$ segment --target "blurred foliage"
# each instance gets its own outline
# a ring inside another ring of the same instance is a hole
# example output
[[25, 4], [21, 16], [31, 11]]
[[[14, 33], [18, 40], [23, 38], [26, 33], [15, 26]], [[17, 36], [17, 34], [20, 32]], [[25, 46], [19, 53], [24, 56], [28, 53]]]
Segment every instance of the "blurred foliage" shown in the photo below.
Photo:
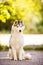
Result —
[[43, 51], [43, 45], [40, 45], [38, 46], [33, 50], [39, 50]]
[[31, 50], [35, 50], [39, 51], [39, 50], [43, 51], [43, 45], [28, 45], [24, 46], [24, 48], [25, 51]]
[[[22, 48], [26, 51], [31, 50], [35, 50], [39, 51], [39, 50], [43, 51], [43, 45], [27, 45]], [[9, 47], [5, 45], [6, 46], [0, 45], [0, 51], [8, 51], [9, 49]]]
[[25, 45], [23, 49], [26, 51], [31, 50], [33, 50], [33, 48], [28, 45], [26, 45], [26, 47]]
[[9, 47], [7, 46], [0, 45], [0, 51], [8, 51]]
[[3, 48], [4, 47], [0, 45], [0, 52]]
[[42, 34], [43, 32], [43, 22], [38, 23], [36, 25], [37, 33], [38, 33]]
[[[39, 33], [37, 32], [42, 33], [43, 33], [42, 29], [43, 27], [42, 25], [38, 25], [42, 22], [43, 24], [43, 2], [42, 4], [41, 0], [2, 0], [2, 2], [0, 2], [0, 30], [4, 30], [3, 29], [7, 30], [11, 30], [11, 27], [13, 23], [16, 19], [20, 20], [20, 19], [24, 22], [25, 26], [24, 34], [25, 33]], [[40, 27], [40, 32], [39, 30]]]

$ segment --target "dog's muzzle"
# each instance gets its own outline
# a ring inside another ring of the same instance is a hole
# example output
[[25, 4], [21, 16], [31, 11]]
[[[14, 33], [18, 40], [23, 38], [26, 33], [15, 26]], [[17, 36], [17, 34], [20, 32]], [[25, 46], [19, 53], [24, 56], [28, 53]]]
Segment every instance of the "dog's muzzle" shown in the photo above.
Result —
[[21, 30], [18, 31], [21, 32]]

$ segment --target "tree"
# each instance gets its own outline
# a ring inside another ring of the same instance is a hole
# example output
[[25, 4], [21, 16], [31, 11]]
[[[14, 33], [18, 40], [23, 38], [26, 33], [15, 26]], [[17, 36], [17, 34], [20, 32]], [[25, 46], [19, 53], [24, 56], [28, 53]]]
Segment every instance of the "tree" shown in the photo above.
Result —
[[[41, 1], [39, 0], [5, 0], [1, 2], [0, 5], [0, 21], [6, 23], [7, 23], [8, 20], [11, 24], [12, 23], [15, 21], [13, 20], [20, 19], [23, 21], [24, 21], [26, 28], [25, 27], [25, 32], [29, 30], [27, 27], [30, 23], [35, 23], [42, 21], [41, 20], [41, 15], [40, 11], [41, 5]], [[35, 25], [36, 24], [34, 24], [34, 25]], [[29, 32], [28, 31], [28, 33], [29, 33]]]

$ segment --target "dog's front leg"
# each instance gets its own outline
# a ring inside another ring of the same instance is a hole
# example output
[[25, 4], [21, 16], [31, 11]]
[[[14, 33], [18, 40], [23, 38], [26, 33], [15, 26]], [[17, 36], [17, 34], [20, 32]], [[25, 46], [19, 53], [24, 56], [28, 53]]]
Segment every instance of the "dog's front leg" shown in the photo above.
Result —
[[19, 51], [19, 60], [22, 60], [23, 58], [23, 54], [21, 48]]
[[12, 52], [13, 50], [14, 60], [17, 60], [17, 54], [15, 49], [13, 47]]

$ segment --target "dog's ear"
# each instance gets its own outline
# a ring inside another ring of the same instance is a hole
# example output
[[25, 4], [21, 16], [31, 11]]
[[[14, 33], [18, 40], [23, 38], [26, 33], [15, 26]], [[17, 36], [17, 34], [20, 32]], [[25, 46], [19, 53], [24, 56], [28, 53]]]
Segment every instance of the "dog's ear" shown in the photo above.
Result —
[[20, 24], [21, 23], [23, 27], [24, 25], [24, 24], [22, 20], [18, 20], [18, 24]]
[[16, 19], [14, 22], [14, 26], [15, 26], [19, 23], [18, 22]]
[[23, 27], [24, 25], [24, 24], [22, 20], [20, 21], [22, 25]]
[[15, 20], [15, 24], [18, 24], [18, 20]]

